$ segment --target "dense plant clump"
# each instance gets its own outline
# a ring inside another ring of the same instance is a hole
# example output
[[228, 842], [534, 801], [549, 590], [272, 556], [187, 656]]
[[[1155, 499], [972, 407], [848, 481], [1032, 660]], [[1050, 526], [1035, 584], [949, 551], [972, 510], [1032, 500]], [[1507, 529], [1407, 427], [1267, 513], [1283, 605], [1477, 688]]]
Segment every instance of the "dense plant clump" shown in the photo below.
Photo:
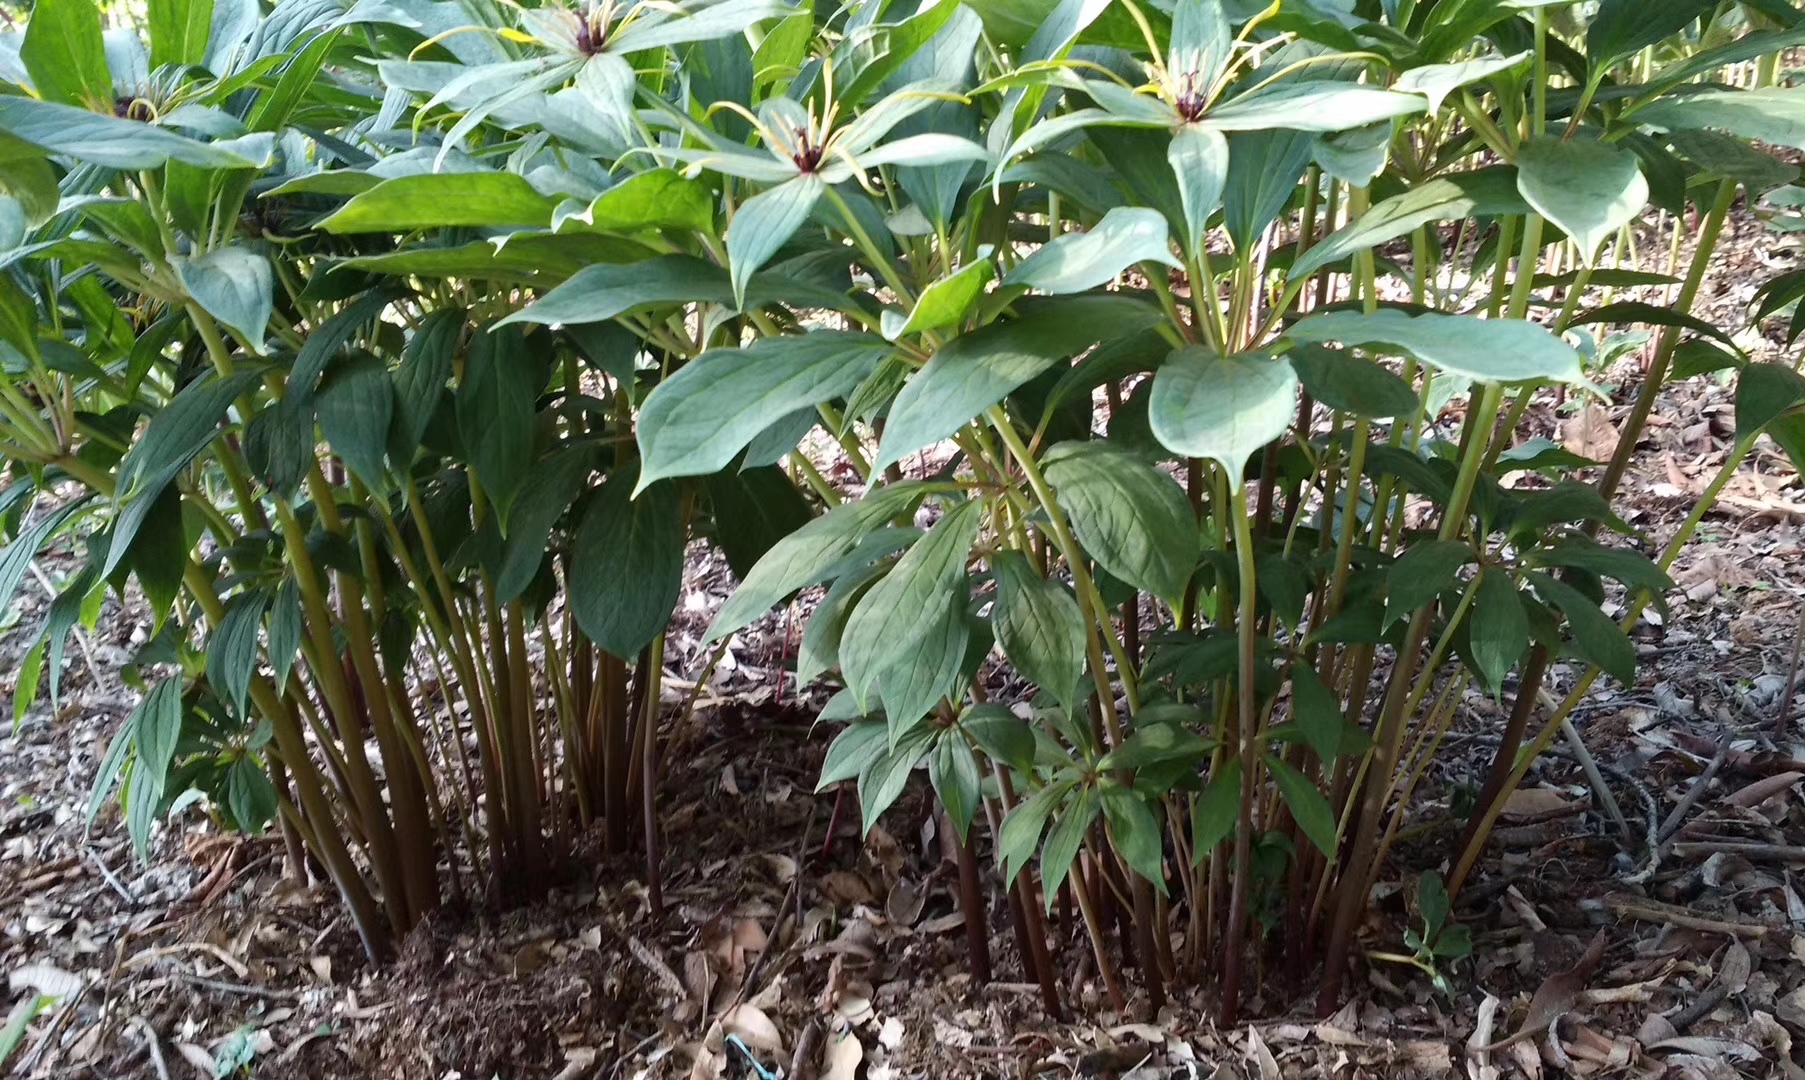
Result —
[[[739, 0], [539, 6], [451, 0], [151, 0], [145, 31], [105, 30], [92, 0], [44, 0], [0, 49], [0, 452], [7, 460], [0, 598], [56, 537], [78, 536], [89, 561], [57, 596], [17, 697], [56, 696], [65, 635], [131, 579], [153, 608], [157, 630], [134, 664], [146, 696], [103, 762], [92, 811], [115, 789], [139, 844], [174, 801], [197, 789], [227, 825], [283, 828], [293, 859], [331, 877], [374, 958], [450, 894], [530, 895], [580, 826], [647, 851], [655, 910], [662, 646], [691, 538], [717, 543], [741, 580], [710, 631], [724, 642], [800, 590], [825, 586], [800, 643], [796, 678], [837, 682], [822, 788], [854, 782], [868, 828], [924, 769], [958, 843], [975, 970], [988, 970], [978, 837], [993, 849], [1028, 966], [1058, 1010], [1042, 912], [1074, 904], [1111, 1000], [1124, 1001], [1112, 929], [1155, 1004], [1173, 979], [1212, 978], [1232, 1023], [1251, 962], [1300, 980], [1322, 964], [1320, 1007], [1335, 1005], [1366, 902], [1417, 784], [1469, 692], [1509, 700], [1495, 758], [1444, 875], [1422, 878], [1418, 962], [1462, 951], [1447, 914], [1507, 796], [1597, 677], [1635, 678], [1628, 626], [1665, 592], [1674, 554], [1762, 433], [1805, 460], [1805, 383], [1789, 366], [1753, 362], [1691, 307], [1731, 206], [1797, 179], [1771, 147], [1805, 148], [1805, 93], [1783, 77], [1781, 51], [1805, 40], [1799, 13], [1783, 3], [1278, 0], [846, 3]], [[1653, 556], [1611, 502], [1663, 382], [1710, 373], [1737, 380], [1736, 444], [1683, 528]], [[1537, 392], [1592, 395], [1610, 327], [1657, 330], [1614, 459], [1596, 463], [1515, 432]], [[999, 653], [1033, 692], [992, 702], [980, 670]], [[1769, 283], [1756, 317], [1787, 311], [1805, 293], [1805, 271]], [[1538, 700], [1557, 657], [1584, 672], [1552, 709]], [[857, 475], [850, 486], [824, 476], [804, 447], [829, 446]], [[1636, 266], [1650, 229], [1675, 252], [1665, 274]], [[1612, 296], [1665, 288], [1664, 305]]]

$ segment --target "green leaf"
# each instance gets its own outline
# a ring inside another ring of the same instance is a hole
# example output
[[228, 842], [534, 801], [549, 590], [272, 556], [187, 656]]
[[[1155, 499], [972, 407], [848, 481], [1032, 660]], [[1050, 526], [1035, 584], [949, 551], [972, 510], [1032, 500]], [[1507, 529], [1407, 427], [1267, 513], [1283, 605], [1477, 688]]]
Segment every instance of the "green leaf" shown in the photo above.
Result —
[[1507, 572], [1496, 566], [1482, 571], [1468, 620], [1471, 656], [1476, 672], [1487, 689], [1496, 693], [1504, 676], [1517, 662], [1529, 644], [1529, 623], [1516, 584]]
[[298, 585], [294, 578], [288, 576], [278, 587], [270, 608], [267, 626], [267, 651], [274, 673], [274, 684], [279, 687], [286, 686], [293, 663], [300, 650], [303, 627]]
[[1346, 747], [1358, 740], [1364, 733], [1348, 721], [1334, 693], [1324, 685], [1315, 671], [1307, 667], [1294, 667], [1292, 683], [1292, 719], [1305, 741], [1317, 754], [1327, 768], [1331, 767]]
[[596, 493], [571, 543], [569, 601], [580, 628], [602, 649], [622, 659], [633, 658], [666, 628], [681, 590], [684, 555], [684, 534], [681, 508], [672, 484], [656, 484], [635, 496], [633, 470], [629, 468], [613, 474]]
[[951, 822], [955, 835], [962, 844], [967, 842], [970, 827], [980, 800], [981, 779], [974, 755], [957, 730], [949, 729], [942, 732], [929, 759], [929, 775], [932, 786]]
[[850, 724], [842, 730], [829, 747], [822, 764], [820, 777], [815, 790], [818, 794], [837, 783], [859, 776], [875, 762], [889, 752], [886, 725], [880, 721], [863, 721]]
[[[497, 325], [521, 322], [568, 325], [605, 321], [642, 306], [685, 305], [695, 303], [738, 304], [727, 272], [714, 264], [690, 255], [668, 255], [640, 261], [586, 266], [535, 302], [499, 321]], [[845, 306], [844, 296], [816, 286], [787, 281], [772, 275], [757, 275], [751, 280], [742, 299], [754, 307], [784, 301], [837, 310]], [[578, 238], [558, 239], [592, 239], [619, 244], [611, 238]]]
[[499, 328], [487, 333], [476, 333], [467, 347], [463, 377], [455, 398], [457, 428], [475, 474], [504, 521], [534, 456], [535, 406], [543, 371], [527, 357], [524, 338], [516, 328]]
[[1048, 834], [1041, 855], [1045, 907], [1050, 911], [1060, 886], [1071, 871], [1085, 836], [1101, 809], [1097, 790], [1088, 787], [1079, 791], [1066, 807]]
[[905, 317], [885, 311], [883, 321], [884, 336], [892, 342], [903, 336], [923, 333], [961, 322], [976, 304], [995, 274], [995, 264], [990, 258], [990, 247], [982, 246], [974, 260], [952, 274], [936, 280], [920, 293], [911, 312]]
[[40, 641], [28, 650], [18, 669], [12, 693], [13, 701], [13, 722], [15, 731], [38, 694], [48, 642]]
[[348, 203], [319, 223], [320, 228], [334, 234], [393, 233], [453, 227], [547, 226], [557, 201], [538, 192], [525, 178], [511, 172], [471, 172], [467, 173], [424, 173], [387, 179], [352, 198]]
[[1090, 231], [1065, 234], [1047, 243], [1019, 263], [1003, 279], [1004, 286], [1020, 286], [1055, 295], [1082, 292], [1108, 284], [1128, 268], [1146, 260], [1182, 269], [1182, 264], [1171, 255], [1166, 221], [1156, 210], [1124, 207], [1110, 210]]
[[1366, 187], [1383, 172], [1388, 161], [1393, 134], [1391, 122], [1387, 121], [1365, 127], [1316, 136], [1312, 142], [1311, 155], [1325, 175], [1353, 186]]
[[937, 668], [936, 661], [944, 655], [949, 612], [965, 603], [966, 564], [982, 521], [982, 500], [961, 501], [910, 548], [886, 576], [866, 593], [850, 615], [840, 648], [842, 673], [855, 699], [864, 705], [871, 687], [883, 678], [885, 707], [894, 732], [899, 724], [911, 723], [923, 713], [900, 713], [901, 702], [892, 701], [890, 689], [913, 673]]
[[1412, 415], [1418, 403], [1417, 395], [1405, 381], [1385, 368], [1342, 351], [1307, 344], [1288, 353], [1287, 358], [1306, 392], [1317, 401], [1333, 409], [1369, 419], [1382, 419]]
[[524, 595], [542, 566], [552, 529], [578, 495], [586, 489], [596, 458], [593, 446], [568, 446], [535, 463], [525, 478], [519, 494], [509, 508], [499, 565], [493, 584], [497, 601], [506, 604]]
[[1732, 336], [1719, 327], [1682, 311], [1638, 301], [1617, 301], [1582, 312], [1570, 321], [1569, 327], [1596, 323], [1615, 324], [1645, 323], [1652, 325], [1681, 327], [1715, 339], [1736, 352], [1741, 353]]
[[1626, 686], [1633, 685], [1635, 680], [1636, 654], [1634, 646], [1617, 622], [1604, 614], [1597, 604], [1576, 589], [1550, 575], [1531, 572], [1526, 577], [1538, 595], [1545, 601], [1559, 608], [1567, 620], [1578, 653], [1585, 659]]
[[1668, 133], [1668, 141], [1678, 153], [1703, 170], [1720, 178], [1732, 179], [1757, 193], [1794, 183], [1801, 175], [1798, 166], [1782, 162], [1736, 138], [1715, 131], [1678, 129]]
[[1191, 78], [1200, 89], [1209, 87], [1221, 74], [1232, 50], [1232, 25], [1222, 0], [1180, 0], [1172, 7], [1172, 25], [1166, 66], [1177, 78]]
[[1288, 275], [1291, 282], [1305, 282], [1313, 273], [1356, 252], [1368, 250], [1413, 232], [1424, 224], [1475, 217], [1495, 217], [1526, 213], [1529, 208], [1518, 191], [1514, 167], [1497, 166], [1486, 169], [1430, 180], [1406, 192], [1373, 205], [1365, 214], [1312, 248], [1294, 263]]
[[1425, 104], [1423, 97], [1342, 82], [1315, 81], [1282, 83], [1236, 97], [1210, 110], [1199, 122], [1204, 126], [1227, 132], [1258, 131], [1277, 129], [1311, 132], [1329, 132], [1361, 127], [1383, 120], [1423, 112]]
[[90, 510], [90, 498], [82, 496], [52, 510], [23, 528], [0, 549], [0, 612], [10, 612], [19, 583], [42, 547], [76, 516]]
[[1072, 781], [1059, 781], [1042, 788], [1012, 809], [1004, 821], [998, 837], [997, 857], [1004, 871], [1006, 886], [1012, 885], [1020, 872], [1032, 857], [1048, 821], [1072, 787]]
[[1635, 122], [1669, 130], [1718, 129], [1739, 137], [1797, 149], [1805, 149], [1805, 87], [1786, 87], [1742, 91], [1712, 90], [1681, 97], [1662, 98], [1636, 111], [1633, 116]]
[[797, 653], [795, 676], [798, 685], [808, 685], [823, 673], [839, 664], [839, 651], [847, 620], [856, 605], [873, 583], [891, 568], [889, 563], [879, 562], [852, 573], [842, 575], [832, 584], [811, 614]]
[[1433, 870], [1426, 870], [1420, 875], [1417, 893], [1417, 905], [1427, 931], [1426, 937], [1432, 940], [1445, 925], [1450, 909], [1450, 901], [1441, 876]]
[[278, 796], [264, 768], [254, 758], [242, 756], [234, 760], [228, 771], [226, 779], [226, 804], [234, 824], [239, 831], [255, 835], [261, 834], [278, 813]]
[[134, 759], [131, 777], [127, 822], [135, 848], [141, 860], [148, 852], [148, 827], [159, 806], [167, 776], [177, 748], [183, 719], [182, 682], [178, 677], [162, 681], [149, 692], [128, 720]]
[[40, 98], [73, 106], [112, 106], [113, 82], [107, 59], [99, 8], [90, 0], [39, 0], [31, 9], [22, 41], [18, 45], [18, 59], [23, 63]]
[[1552, 546], [1535, 551], [1532, 556], [1537, 565], [1579, 569], [1618, 580], [1631, 590], [1645, 590], [1657, 598], [1676, 586], [1671, 578], [1646, 556], [1630, 548], [1607, 547], [1583, 535], [1569, 535]]
[[582, 213], [563, 218], [558, 225], [561, 232], [576, 222], [596, 231], [631, 234], [645, 229], [664, 228], [706, 232], [712, 227], [714, 203], [708, 186], [699, 180], [686, 178], [674, 170], [661, 168], [633, 175], [596, 196]]
[[1078, 708], [1077, 689], [1085, 662], [1085, 630], [1078, 603], [1067, 586], [1040, 577], [1022, 551], [999, 550], [990, 560], [997, 586], [997, 598], [991, 618], [999, 646], [1022, 676], [1055, 696], [1069, 711]]
[[1237, 132], [1228, 139], [1229, 166], [1223, 196], [1223, 223], [1237, 251], [1252, 251], [1268, 228], [1291, 202], [1310, 162], [1315, 139], [1300, 131], [1276, 130]]
[[747, 200], [739, 207], [728, 226], [726, 246], [734, 305], [744, 308], [750, 279], [806, 221], [825, 192], [827, 187], [820, 177], [811, 173], [798, 176]]
[[1054, 365], [1096, 343], [1144, 329], [1159, 317], [1155, 308], [1114, 295], [1088, 295], [1034, 305], [1019, 319], [988, 326], [953, 339], [908, 380], [892, 405], [873, 467], [878, 472], [913, 452], [951, 436], [972, 419]]
[[243, 715], [250, 681], [255, 671], [264, 614], [270, 603], [270, 595], [260, 591], [240, 593], [227, 602], [224, 617], [207, 645], [206, 668], [208, 682], [236, 714]]
[[1459, 569], [1477, 559], [1473, 550], [1466, 542], [1450, 540], [1428, 540], [1413, 544], [1389, 568], [1387, 579], [1387, 597], [1384, 621], [1385, 626], [1409, 615], [1431, 601], [1456, 581]]
[[990, 759], [1024, 774], [1032, 772], [1036, 746], [1034, 734], [1029, 724], [1014, 714], [1008, 707], [993, 703], [974, 705], [961, 717], [958, 725]]
[[318, 421], [323, 438], [367, 487], [380, 492], [384, 487], [384, 457], [394, 406], [394, 391], [386, 365], [372, 354], [359, 353], [330, 372], [319, 390], [316, 407]]
[[706, 352], [659, 385], [645, 401], [638, 423], [638, 442], [644, 463], [642, 485], [668, 476], [705, 475], [726, 467], [735, 455], [770, 425], [789, 414], [848, 394], [892, 351], [892, 345], [875, 335], [816, 329], [806, 334], [762, 338], [745, 347], [716, 349]]
[[[103, 115], [73, 106], [12, 95], [0, 95], [0, 130], [46, 151], [100, 166], [122, 169], [155, 169], [172, 159], [208, 169], [255, 168], [257, 163], [225, 145], [209, 145], [145, 123]], [[106, 100], [112, 100], [109, 80]]]
[[1193, 851], [1193, 865], [1198, 864], [1235, 830], [1239, 814], [1241, 762], [1237, 758], [1227, 757], [1213, 773], [1203, 793], [1193, 801], [1191, 824]]
[[169, 485], [160, 491], [140, 519], [139, 527], [129, 540], [115, 536], [114, 544], [129, 544], [129, 563], [153, 616], [153, 635], [162, 628], [182, 587], [182, 581], [191, 545], [183, 520], [182, 496], [179, 488]]
[[1134, 873], [1155, 885], [1163, 895], [1167, 891], [1163, 866], [1163, 830], [1159, 821], [1143, 797], [1131, 787], [1107, 783], [1101, 790], [1101, 801], [1112, 846]]
[[1432, 114], [1440, 111], [1443, 100], [1453, 91], [1514, 67], [1530, 57], [1531, 53], [1523, 52], [1508, 56], [1490, 56], [1457, 62], [1430, 64], [1412, 68], [1400, 74], [1391, 87], [1396, 91], [1421, 94], [1429, 100], [1428, 111]]
[[0, 130], [0, 187], [19, 203], [28, 226], [35, 227], [43, 224], [56, 213], [60, 199], [56, 172], [38, 148]]
[[464, 325], [464, 312], [454, 309], [442, 309], [427, 315], [403, 348], [400, 364], [393, 374], [392, 419], [387, 452], [397, 468], [404, 469], [411, 465], [422, 438], [443, 397]]
[[928, 752], [937, 729], [927, 724], [916, 724], [891, 746], [887, 753], [875, 760], [860, 777], [858, 787], [861, 806], [864, 832], [868, 834], [879, 818], [901, 795], [913, 770]]
[[226, 247], [195, 257], [174, 257], [170, 260], [185, 292], [205, 311], [238, 335], [254, 353], [262, 355], [264, 338], [273, 305], [274, 274], [269, 259], [240, 247]]
[[1114, 576], [1175, 605], [1195, 569], [1199, 548], [1196, 524], [1183, 491], [1169, 475], [1134, 457], [1099, 444], [1068, 442], [1053, 447], [1044, 454], [1044, 471], [1071, 520], [1071, 527], [1088, 553]]
[[[1137, 716], [1135, 727], [1118, 747], [1103, 756], [1097, 764], [1098, 771], [1131, 770], [1178, 761], [1198, 762], [1205, 758], [1212, 747], [1212, 743], [1187, 730], [1180, 720], [1163, 720], [1152, 716], [1152, 709], [1145, 709]], [[1186, 709], [1185, 714], [1190, 715], [1192, 710]]]
[[1303, 833], [1331, 861], [1335, 856], [1336, 834], [1335, 816], [1327, 800], [1314, 784], [1297, 769], [1271, 754], [1265, 754], [1264, 758], [1287, 808]]
[[1774, 420], [1805, 400], [1805, 379], [1787, 366], [1775, 363], [1754, 363], [1744, 367], [1738, 377], [1735, 401], [1736, 436], [1739, 441], [1749, 439], [1767, 427]]
[[1189, 346], [1173, 353], [1155, 375], [1148, 412], [1154, 436], [1168, 449], [1179, 455], [1216, 461], [1224, 468], [1233, 490], [1240, 490], [1247, 461], [1253, 454], [1285, 432], [1296, 412], [1298, 380], [1289, 361], [1262, 353], [1243, 353], [1225, 357], [1200, 346]]
[[150, 41], [149, 64], [153, 70], [167, 64], [185, 65], [200, 64], [205, 60], [214, 12], [214, 0], [146, 0], [147, 28]]
[[1640, 214], [1649, 199], [1649, 187], [1634, 153], [1590, 137], [1569, 138], [1546, 135], [1527, 140], [1518, 150], [1518, 187], [1525, 200], [1539, 213], [1566, 232], [1590, 264], [1600, 245]]
[[1370, 314], [1350, 311], [1326, 312], [1307, 316], [1288, 329], [1287, 337], [1299, 343], [1339, 342], [1350, 347], [1386, 347], [1380, 351], [1402, 351], [1442, 371], [1482, 381], [1516, 382], [1540, 379], [1587, 386], [1579, 353], [1543, 327], [1523, 321], [1437, 313], [1410, 315], [1394, 309], [1383, 309]]
[[[1168, 151], [1168, 159], [1177, 181], [1186, 224], [1185, 249], [1193, 254], [1200, 251], [1209, 218], [1220, 207], [1229, 169], [1229, 144], [1220, 131], [1188, 124], [1174, 136]], [[1193, 6], [1204, 6], [1205, 0], [1189, 0]]]
[[928, 489], [925, 484], [907, 482], [880, 487], [857, 501], [843, 503], [777, 543], [757, 564], [719, 610], [706, 636], [710, 642], [745, 627], [794, 591], [820, 582], [831, 568], [865, 536], [897, 516], [908, 513]]
[[1664, 41], [1678, 34], [1715, 6], [1710, 0], [1602, 0], [1588, 27], [1585, 40], [1587, 56], [1593, 66], [1592, 79], [1598, 80], [1612, 67], [1647, 47]]

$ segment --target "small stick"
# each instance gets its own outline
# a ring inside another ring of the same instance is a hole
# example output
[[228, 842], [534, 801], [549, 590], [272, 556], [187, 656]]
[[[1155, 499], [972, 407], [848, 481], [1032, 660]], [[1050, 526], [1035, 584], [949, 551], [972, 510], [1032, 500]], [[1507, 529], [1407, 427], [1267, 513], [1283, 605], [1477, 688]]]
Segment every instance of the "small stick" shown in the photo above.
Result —
[[1752, 859], [1765, 859], [1794, 863], [1805, 863], [1805, 846], [1795, 846], [1750, 842], [1733, 842], [1701, 841], [1697, 842], [1681, 842], [1674, 845], [1676, 852], [1683, 856], [1695, 854], [1733, 854]]
[[178, 980], [207, 989], [247, 996], [260, 997], [283, 1001], [298, 1001], [302, 997], [300, 993], [273, 988], [218, 980], [196, 975], [181, 971], [173, 971], [168, 974]]
[[1695, 915], [1682, 908], [1624, 894], [1611, 894], [1602, 899], [1605, 908], [1612, 913], [1654, 923], [1664, 923], [1685, 928], [1740, 937], [1764, 937], [1771, 929], [1764, 924], [1718, 920]]
[[1801, 601], [1800, 616], [1795, 633], [1785, 689], [1778, 708], [1775, 733], [1776, 738], [1784, 742], [1790, 736], [1790, 721], [1791, 707], [1796, 688], [1801, 661], [1801, 651], [1805, 646], [1805, 601]]
[[170, 1080], [168, 1069], [160, 1047], [160, 1038], [142, 1016], [135, 1016], [128, 1026], [138, 1032], [145, 1042], [155, 1071], [160, 1080]]
[[1689, 813], [1709, 786], [1728, 757], [1731, 743], [1726, 738], [1703, 772], [1681, 801], [1662, 823], [1657, 834], [1658, 840], [1666, 841], [1677, 831]]
[[1569, 718], [1563, 718], [1561, 722], [1562, 730], [1572, 752], [1599, 798], [1601, 805], [1618, 827], [1627, 842], [1634, 843], [1635, 838], [1630, 827], [1598, 767]]

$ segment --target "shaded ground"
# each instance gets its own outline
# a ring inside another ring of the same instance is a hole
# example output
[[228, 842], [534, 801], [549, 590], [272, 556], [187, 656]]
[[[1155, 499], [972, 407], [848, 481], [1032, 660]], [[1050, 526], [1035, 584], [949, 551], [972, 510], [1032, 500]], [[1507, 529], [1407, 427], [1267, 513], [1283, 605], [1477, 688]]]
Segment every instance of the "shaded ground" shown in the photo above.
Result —
[[[637, 860], [583, 854], [566, 886], [528, 910], [445, 912], [411, 938], [392, 969], [368, 971], [327, 890], [283, 886], [277, 842], [221, 836], [194, 810], [160, 832], [149, 864], [136, 863], [110, 808], [89, 836], [82, 821], [97, 760], [135, 699], [116, 673], [146, 629], [111, 601], [96, 634], [72, 648], [60, 716], [39, 705], [0, 744], [0, 958], [17, 1000], [31, 986], [68, 995], [30, 1027], [19, 1069], [29, 1076], [223, 1076], [240, 1058], [255, 1077], [702, 1077], [760, 1075], [723, 1036], [734, 1035], [769, 1073], [833, 1078], [1543, 1075], [1801, 1076], [1792, 1043], [1805, 1039], [1805, 817], [1802, 709], [1779, 731], [1805, 586], [1805, 492], [1783, 457], [1765, 447], [1742, 468], [1677, 568], [1669, 612], [1637, 628], [1643, 666], [1635, 687], [1602, 684], [1577, 717], [1636, 838], [1673, 811], [1728, 744], [1673, 846], [1643, 885], [1621, 880], [1644, 864], [1568, 758], [1549, 756], [1517, 799], [1456, 915], [1473, 930], [1474, 957], [1446, 969], [1451, 997], [1413, 968], [1367, 957], [1351, 1003], [1327, 1023], [1307, 1016], [1308, 986], [1254, 1003], [1261, 1022], [1230, 1033], [1211, 1028], [1208, 994], [1187, 982], [1158, 1017], [1136, 1000], [1124, 1016], [1106, 1009], [1082, 933], [1054, 924], [1072, 1023], [1050, 1021], [1015, 955], [1007, 910], [990, 882], [997, 979], [973, 985], [947, 857], [922, 784], [862, 843], [852, 800], [811, 793], [829, 732], [808, 730], [823, 697], [783, 681], [786, 645], [801, 630], [779, 615], [744, 635], [717, 670], [691, 723], [668, 734], [664, 786], [667, 918], [652, 922]], [[1733, 425], [1730, 391], [1706, 378], [1667, 392], [1624, 492], [1631, 522], [1661, 543], [1689, 509], [1724, 457]], [[1412, 883], [1451, 847], [1449, 805], [1488, 762], [1496, 706], [1473, 697], [1418, 793], [1362, 943], [1369, 952], [1401, 951]], [[1740, 218], [1700, 302], [1708, 316], [1738, 325], [1773, 253], [1759, 224]], [[1574, 409], [1538, 402], [1530, 427], [1602, 457], [1634, 389], [1634, 356], [1620, 363], [1618, 404]], [[704, 666], [697, 632], [730, 583], [706, 557], [696, 564], [667, 666], [676, 681]], [[12, 672], [50, 593], [28, 590], [0, 644], [0, 672]], [[1750, 350], [1772, 357], [1776, 342], [1748, 339]], [[52, 579], [74, 560], [41, 562]]]

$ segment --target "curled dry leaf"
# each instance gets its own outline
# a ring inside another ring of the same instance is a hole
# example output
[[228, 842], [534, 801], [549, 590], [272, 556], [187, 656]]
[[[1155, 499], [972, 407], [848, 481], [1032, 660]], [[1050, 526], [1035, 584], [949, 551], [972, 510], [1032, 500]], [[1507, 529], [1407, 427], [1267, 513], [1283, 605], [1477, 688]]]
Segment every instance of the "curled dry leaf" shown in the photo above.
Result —
[[1248, 1028], [1248, 1043], [1244, 1056], [1254, 1062], [1262, 1080], [1280, 1080], [1281, 1074], [1277, 1061], [1257, 1029], [1251, 1025]]
[[760, 1009], [748, 1003], [743, 1003], [734, 1007], [722, 1016], [720, 1023], [724, 1031], [737, 1036], [751, 1049], [778, 1053], [783, 1051], [782, 1037], [774, 1022]]

